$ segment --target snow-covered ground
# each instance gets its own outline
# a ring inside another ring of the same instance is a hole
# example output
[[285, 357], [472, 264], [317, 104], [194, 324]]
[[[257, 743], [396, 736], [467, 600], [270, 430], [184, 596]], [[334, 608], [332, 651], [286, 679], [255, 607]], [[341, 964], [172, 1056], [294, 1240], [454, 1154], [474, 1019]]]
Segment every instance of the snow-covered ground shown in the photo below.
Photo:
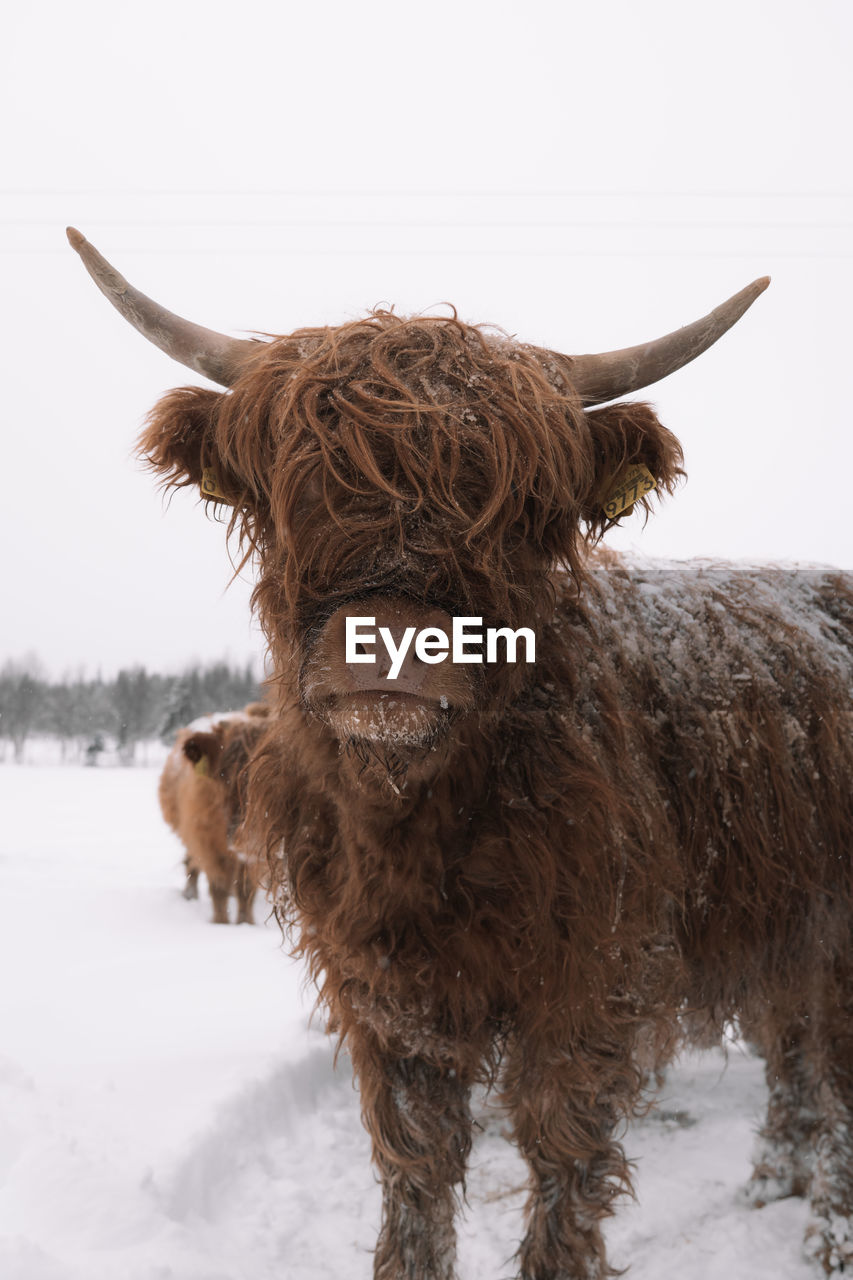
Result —
[[[182, 900], [181, 848], [161, 820], [156, 799], [157, 770], [5, 765], [0, 770], [0, 1276], [8, 1280], [368, 1280], [380, 1203], [345, 1055], [337, 1061], [320, 1025], [309, 1026], [312, 1001], [273, 924], [225, 928], [208, 924], [209, 902]], [[642, 1280], [815, 1280], [799, 1251], [807, 1210], [796, 1200], [749, 1211], [739, 1200], [764, 1099], [761, 1065], [734, 1045], [729, 1052], [692, 1056], [671, 1072], [657, 1111], [630, 1132], [626, 1143], [637, 1164], [637, 1203], [626, 1202], [608, 1229], [612, 1261]], [[524, 1169], [501, 1131], [500, 1118], [484, 1108], [468, 1184], [468, 1205], [461, 1227], [459, 1274], [465, 1280], [496, 1280], [513, 1275], [511, 1257], [519, 1237]]]

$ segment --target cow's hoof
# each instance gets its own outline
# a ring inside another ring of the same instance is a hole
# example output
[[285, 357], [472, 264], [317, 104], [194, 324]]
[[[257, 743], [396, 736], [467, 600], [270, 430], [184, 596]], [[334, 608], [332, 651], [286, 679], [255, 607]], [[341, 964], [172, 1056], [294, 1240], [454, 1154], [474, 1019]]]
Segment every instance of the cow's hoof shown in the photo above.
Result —
[[791, 1174], [763, 1169], [754, 1174], [742, 1192], [742, 1199], [748, 1207], [759, 1209], [770, 1203], [796, 1196], [802, 1196], [806, 1188]]
[[853, 1219], [841, 1214], [830, 1213], [827, 1217], [815, 1217], [810, 1221], [805, 1234], [804, 1249], [806, 1256], [820, 1264], [826, 1274], [836, 1280], [849, 1280], [853, 1275]]

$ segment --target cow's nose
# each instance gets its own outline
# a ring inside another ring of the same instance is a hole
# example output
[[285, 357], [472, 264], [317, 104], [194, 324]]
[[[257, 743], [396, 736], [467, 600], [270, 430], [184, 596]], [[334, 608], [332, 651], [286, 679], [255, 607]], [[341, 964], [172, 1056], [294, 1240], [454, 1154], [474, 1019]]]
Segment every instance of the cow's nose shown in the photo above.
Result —
[[[411, 622], [408, 627], [399, 622], [381, 622], [377, 620], [377, 658], [376, 673], [382, 679], [391, 679], [392, 666], [396, 668], [394, 682], [403, 682], [398, 687], [418, 688], [422, 684], [427, 667], [415, 653], [415, 636], [418, 630], [417, 625], [413, 636]], [[396, 665], [389, 647], [379, 630], [380, 626], [390, 633], [395, 652], [399, 653], [402, 646], [407, 646], [401, 663], [398, 657]]]
[[423, 661], [416, 651], [417, 634], [427, 628], [440, 630], [448, 637], [452, 629], [452, 618], [440, 609], [428, 608], [403, 600], [393, 600], [370, 601], [369, 612], [374, 621], [369, 628], [372, 640], [357, 639], [354, 644], [355, 657], [372, 657], [370, 662], [346, 661], [346, 667], [355, 688], [366, 690], [379, 688], [391, 692], [418, 694], [429, 677], [431, 664]]
[[358, 687], [364, 688], [375, 687], [377, 682], [388, 682], [389, 688], [416, 693], [426, 676], [427, 666], [415, 653], [415, 636], [420, 628], [414, 623], [400, 621], [396, 615], [389, 616], [377, 612], [374, 631], [375, 642], [372, 646], [358, 640], [354, 647], [356, 656], [371, 656], [372, 662], [348, 662], [347, 666]]

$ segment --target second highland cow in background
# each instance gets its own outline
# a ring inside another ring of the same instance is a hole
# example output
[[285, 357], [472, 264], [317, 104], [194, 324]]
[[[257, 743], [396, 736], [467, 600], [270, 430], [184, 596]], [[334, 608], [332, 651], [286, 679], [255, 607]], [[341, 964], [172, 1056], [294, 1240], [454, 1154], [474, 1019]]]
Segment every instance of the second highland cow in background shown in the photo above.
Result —
[[242, 773], [267, 723], [268, 709], [263, 703], [252, 703], [242, 711], [204, 718], [179, 731], [160, 778], [159, 799], [164, 818], [184, 844], [187, 875], [185, 897], [196, 897], [198, 874], [203, 871], [208, 880], [213, 906], [213, 923], [229, 923], [228, 900], [232, 893], [237, 897], [237, 923], [253, 923], [252, 907], [256, 884], [251, 868], [232, 843], [243, 814]]

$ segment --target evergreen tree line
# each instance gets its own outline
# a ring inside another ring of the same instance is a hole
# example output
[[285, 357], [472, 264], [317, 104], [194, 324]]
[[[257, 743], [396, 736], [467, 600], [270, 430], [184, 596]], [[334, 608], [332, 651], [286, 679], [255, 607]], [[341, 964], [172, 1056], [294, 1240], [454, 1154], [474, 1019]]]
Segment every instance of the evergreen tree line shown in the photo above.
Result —
[[142, 666], [120, 670], [114, 679], [67, 678], [54, 682], [45, 678], [36, 658], [6, 662], [0, 669], [0, 747], [10, 744], [14, 760], [22, 761], [27, 740], [35, 735], [50, 735], [60, 740], [63, 759], [76, 755], [95, 765], [100, 753], [113, 747], [123, 763], [132, 764], [139, 741], [159, 738], [170, 744], [176, 730], [202, 715], [221, 710], [237, 709], [261, 697], [261, 689], [251, 664], [235, 668], [224, 662], [189, 668], [177, 676], [152, 673]]

